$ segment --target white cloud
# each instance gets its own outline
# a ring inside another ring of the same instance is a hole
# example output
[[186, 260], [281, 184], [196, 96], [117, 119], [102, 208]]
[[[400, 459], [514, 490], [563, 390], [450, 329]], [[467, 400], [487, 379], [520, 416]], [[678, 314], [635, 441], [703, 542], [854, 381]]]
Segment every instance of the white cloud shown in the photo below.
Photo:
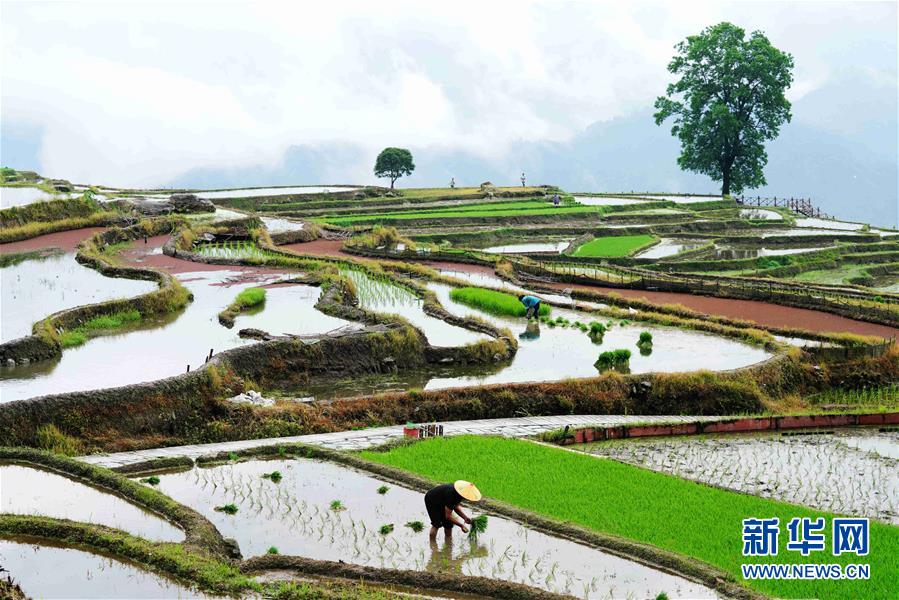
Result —
[[[589, 2], [466, 2], [427, 4], [418, 2], [110, 3], [57, 3], [3, 4], [2, 93], [4, 121], [25, 120], [43, 125], [42, 168], [49, 175], [129, 185], [159, 184], [190, 168], [276, 162], [289, 145], [348, 139], [373, 149], [396, 144], [459, 147], [486, 157], [496, 156], [518, 140], [564, 140], [591, 123], [648, 108], [668, 80], [665, 68], [675, 42], [723, 18], [767, 31], [773, 42], [797, 55], [796, 96], [821, 85], [843, 58], [824, 45], [854, 46], [852, 40], [875, 38], [871, 28], [884, 28], [884, 9], [870, 10], [837, 3], [698, 5]], [[895, 6], [893, 10], [893, 54], [895, 58]]]

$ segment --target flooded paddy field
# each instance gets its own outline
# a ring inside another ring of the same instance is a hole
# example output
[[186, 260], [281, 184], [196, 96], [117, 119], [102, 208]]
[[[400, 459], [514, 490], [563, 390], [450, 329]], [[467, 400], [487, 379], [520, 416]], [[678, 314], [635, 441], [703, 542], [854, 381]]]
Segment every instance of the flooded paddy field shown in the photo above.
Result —
[[573, 198], [575, 202], [589, 206], [628, 206], [633, 205], [636, 209], [641, 204], [647, 203], [648, 199], [644, 198], [616, 197], [582, 196], [575, 195]]
[[58, 311], [83, 305], [119, 298], [126, 298], [149, 292], [157, 288], [155, 282], [106, 277], [90, 267], [81, 265], [76, 261], [74, 251], [27, 261], [0, 269], [0, 284], [3, 308], [0, 312], [0, 342], [5, 342], [31, 334], [34, 323]]
[[744, 247], [723, 245], [715, 248], [714, 260], [729, 260], [775, 256], [780, 256], [796, 254], [800, 254], [837, 248], [834, 246], [806, 247], [798, 248], [758, 247]]
[[899, 525], [899, 431], [882, 431], [860, 428], [839, 430], [818, 434], [764, 434], [688, 437], [620, 441], [596, 443], [584, 447], [591, 453], [685, 478], [738, 491], [839, 513], [873, 518]]
[[50, 471], [29, 466], [0, 463], [0, 513], [27, 515], [37, 515], [103, 525], [121, 530], [152, 541], [181, 542], [185, 537], [184, 532], [161, 517], [145, 510], [114, 494]]
[[[456, 302], [450, 298], [450, 286], [432, 283], [429, 287], [448, 311], [459, 316], [476, 316], [501, 327], [509, 327], [519, 338], [519, 349], [511, 365], [499, 373], [473, 382], [468, 378], [431, 379], [426, 389], [434, 389], [463, 385], [557, 380], [572, 377], [586, 377], [596, 375], [597, 371], [593, 364], [601, 351], [619, 348], [631, 349], [630, 369], [632, 373], [689, 371], [698, 369], [697, 357], [701, 356], [703, 369], [718, 370], [737, 368], [765, 360], [771, 355], [762, 349], [729, 339], [701, 332], [636, 322], [627, 323], [614, 321], [604, 335], [600, 344], [594, 343], [586, 333], [575, 327], [549, 326], [542, 323], [527, 323], [523, 318], [498, 317]], [[608, 325], [608, 317], [554, 307], [551, 317], [561, 316], [572, 322], [579, 321], [585, 324], [595, 320]], [[641, 331], [649, 331], [653, 336], [653, 348], [650, 354], [642, 355], [635, 346]]]
[[755, 208], [748, 209], [741, 209], [738, 215], [742, 218], [756, 220], [783, 220], [784, 218], [782, 214], [774, 210], [759, 209]]
[[634, 258], [662, 258], [672, 256], [682, 252], [699, 248], [708, 243], [708, 240], [696, 239], [688, 239], [662, 238], [658, 243], [634, 255]]
[[404, 318], [422, 331], [430, 344], [437, 346], [458, 346], [490, 339], [487, 335], [461, 328], [425, 314], [422, 307], [423, 301], [410, 291], [395, 285], [385, 280], [375, 278], [359, 270], [345, 269], [340, 272], [350, 278], [355, 285], [360, 306], [371, 311], [386, 314], [395, 314]]
[[118, 334], [94, 338], [81, 346], [65, 349], [60, 360], [0, 368], [0, 388], [3, 402], [49, 394], [98, 388], [97, 373], [104, 373], [102, 387], [111, 387], [153, 380], [183, 373], [188, 364], [195, 368], [202, 365], [211, 348], [215, 352], [255, 342], [239, 338], [238, 331], [244, 328], [256, 328], [273, 333], [312, 334], [325, 333], [341, 327], [358, 325], [320, 313], [314, 306], [320, 294], [320, 288], [301, 285], [276, 285], [268, 289], [265, 303], [261, 308], [240, 314], [233, 329], [228, 329], [219, 324], [217, 316], [243, 289], [276, 283], [283, 275], [242, 270], [207, 271], [180, 273], [177, 278], [194, 294], [194, 299], [182, 312], [157, 319], [143, 319], [136, 327]]
[[0, 540], [0, 563], [28, 597], [36, 598], [101, 599], [214, 599], [185, 584], [179, 583], [143, 569], [131, 563], [82, 550], [51, 545], [44, 541], [37, 542], [26, 538], [20, 538], [15, 540]]
[[[554, 308], [551, 317], [561, 316], [572, 322], [598, 321], [609, 326], [600, 343], [596, 343], [583, 331], [576, 327], [551, 326], [535, 322], [529, 324], [522, 318], [498, 317], [453, 301], [450, 297], [451, 286], [431, 282], [427, 287], [433, 291], [446, 310], [460, 317], [473, 316], [486, 320], [498, 327], [508, 327], [519, 339], [518, 351], [510, 363], [475, 367], [449, 366], [434, 366], [423, 372], [407, 372], [333, 381], [312, 381], [291, 392], [301, 396], [321, 399], [354, 397], [363, 395], [419, 389], [430, 390], [507, 383], [541, 382], [595, 376], [600, 373], [594, 365], [600, 352], [622, 348], [630, 349], [629, 373], [694, 371], [698, 369], [723, 370], [743, 367], [766, 360], [772, 355], [764, 349], [703, 332], [634, 322], [611, 321], [606, 317], [568, 309]], [[644, 330], [653, 335], [653, 347], [650, 353], [642, 354], [635, 344]], [[569, 301], [565, 296], [550, 297], [540, 293], [541, 298], [558, 302]]]
[[292, 231], [298, 231], [304, 229], [305, 223], [281, 218], [261, 216], [260, 219], [270, 233], [280, 233]]
[[57, 197], [37, 187], [25, 186], [0, 186], [0, 209], [4, 209], [17, 206], [24, 206], [35, 202], [42, 201], [52, 200]]
[[526, 253], [540, 252], [541, 253], [561, 253], [571, 242], [573, 238], [552, 242], [511, 244], [495, 246], [481, 249], [481, 251], [488, 253], [501, 254]]
[[[665, 592], [671, 597], [707, 598], [716, 596], [710, 589], [568, 540], [556, 538], [502, 517], [489, 516], [487, 531], [474, 542], [455, 532], [453, 541], [447, 543], [440, 534], [436, 543], [429, 543], [427, 532], [429, 525], [421, 493], [388, 483], [386, 493], [378, 493], [384, 482], [361, 472], [327, 462], [297, 459], [289, 460], [249, 461], [160, 475], [159, 489], [174, 499], [197, 510], [212, 521], [224, 536], [235, 538], [245, 556], [263, 555], [274, 545], [280, 554], [304, 556], [378, 567], [461, 573], [522, 583], [555, 592], [590, 598], [624, 597], [647, 598]], [[214, 508], [226, 504], [235, 504], [237, 512], [229, 515]], [[407, 523], [420, 520], [426, 529], [416, 533]], [[282, 477], [277, 483], [262, 475], [278, 470]]]

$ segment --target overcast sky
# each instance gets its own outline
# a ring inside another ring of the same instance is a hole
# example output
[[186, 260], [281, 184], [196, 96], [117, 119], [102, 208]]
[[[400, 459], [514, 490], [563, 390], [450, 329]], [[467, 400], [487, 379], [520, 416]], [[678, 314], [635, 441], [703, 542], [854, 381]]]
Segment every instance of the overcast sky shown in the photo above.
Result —
[[795, 55], [797, 79], [789, 96], [794, 100], [826, 83], [845, 69], [859, 70], [896, 87], [896, 2], [701, 3], [579, 2], [417, 2], [158, 3], [1, 2], [2, 54], [0, 89], [5, 152], [14, 155], [9, 133], [26, 131], [35, 138], [42, 172], [74, 180], [124, 185], [160, 185], [190, 168], [276, 163], [290, 145], [350, 139], [376, 151], [387, 145], [434, 145], [489, 156], [499, 154], [518, 140], [566, 140], [591, 123], [646, 110], [669, 82], [665, 68], [676, 42], [722, 20], [765, 32], [776, 46]]

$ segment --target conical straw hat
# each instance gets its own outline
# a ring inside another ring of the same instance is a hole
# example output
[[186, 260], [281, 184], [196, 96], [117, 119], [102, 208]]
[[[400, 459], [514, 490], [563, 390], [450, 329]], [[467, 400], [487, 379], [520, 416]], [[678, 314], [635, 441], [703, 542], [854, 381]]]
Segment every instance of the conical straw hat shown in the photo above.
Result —
[[476, 502], [480, 500], [482, 496], [482, 494], [474, 484], [470, 482], [462, 480], [457, 480], [454, 484], [454, 489], [465, 499]]

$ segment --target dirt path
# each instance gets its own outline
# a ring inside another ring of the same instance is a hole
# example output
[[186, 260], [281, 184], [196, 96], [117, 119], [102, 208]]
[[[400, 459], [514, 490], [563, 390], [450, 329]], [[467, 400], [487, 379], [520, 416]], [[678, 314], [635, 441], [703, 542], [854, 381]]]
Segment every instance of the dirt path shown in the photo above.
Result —
[[[722, 298], [670, 292], [661, 292], [562, 283], [548, 285], [556, 289], [576, 288], [603, 293], [616, 293], [624, 297], [644, 299], [657, 304], [680, 304], [704, 314], [736, 319], [753, 321], [761, 325], [771, 327], [793, 327], [818, 332], [847, 332], [862, 335], [899, 338], [899, 329], [893, 327], [860, 321], [821, 311], [785, 306], [757, 301]], [[352, 256], [341, 251], [342, 240], [318, 240], [310, 242], [281, 246], [299, 253], [348, 257]], [[464, 272], [494, 275], [493, 269], [486, 266], [451, 262], [424, 262], [429, 266], [442, 269], [450, 269]]]
[[73, 252], [80, 242], [104, 230], [104, 227], [89, 227], [79, 229], [48, 234], [22, 241], [0, 244], [0, 254], [15, 253], [46, 248], [58, 248], [65, 252]]

